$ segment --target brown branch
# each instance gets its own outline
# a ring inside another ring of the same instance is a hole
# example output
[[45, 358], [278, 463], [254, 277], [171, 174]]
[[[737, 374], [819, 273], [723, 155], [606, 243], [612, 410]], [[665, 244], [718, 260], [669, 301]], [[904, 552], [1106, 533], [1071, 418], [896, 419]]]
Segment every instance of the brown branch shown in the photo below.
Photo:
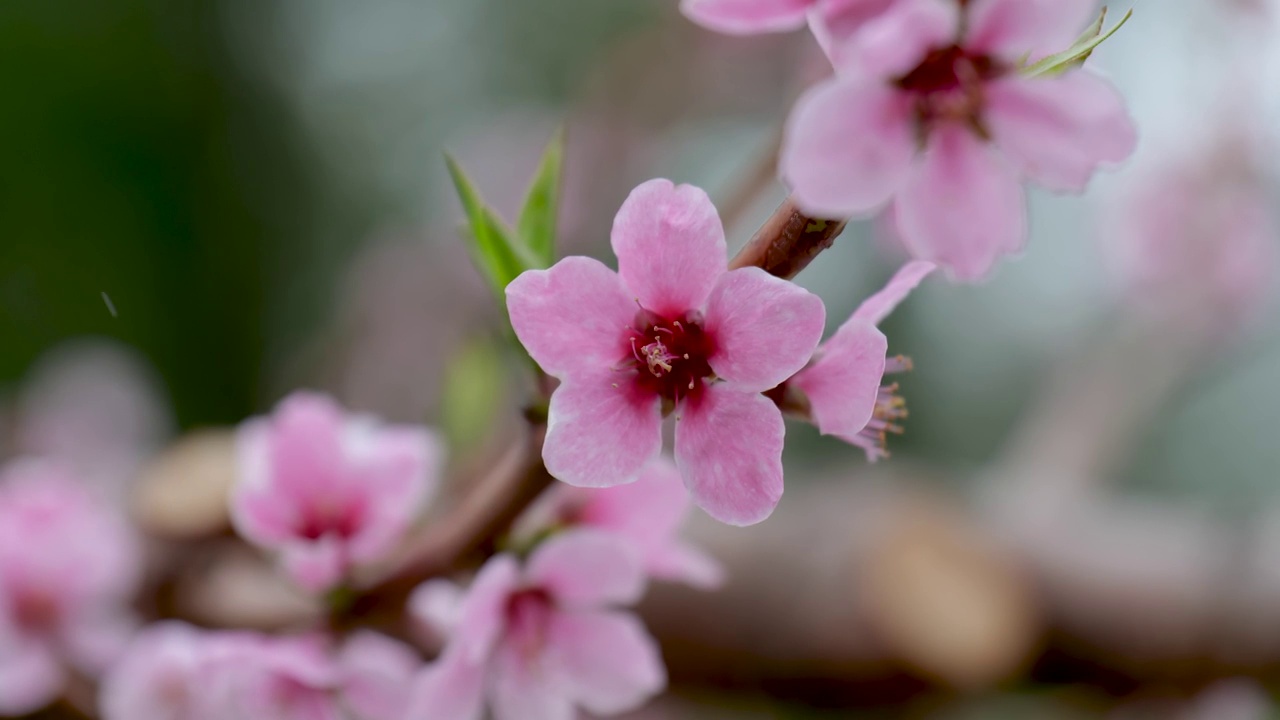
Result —
[[[354, 620], [369, 621], [374, 615], [398, 613], [412, 589], [424, 580], [474, 566], [495, 550], [496, 543], [528, 505], [555, 480], [546, 470], [541, 459], [542, 442], [545, 435], [545, 418], [531, 415], [525, 443], [471, 489], [450, 516], [424, 530], [392, 566], [392, 571], [358, 584], [357, 596], [335, 616], [335, 624], [348, 627]], [[788, 198], [730, 263], [730, 268], [757, 266], [781, 278], [792, 278], [833, 243], [844, 227], [844, 222], [815, 219], [800, 212]]]
[[799, 210], [789, 197], [779, 207], [747, 244], [729, 263], [730, 270], [752, 266], [759, 267], [776, 276], [789, 279], [793, 277], [806, 267], [821, 252], [831, 247], [835, 239], [845, 229], [845, 222], [815, 218]]

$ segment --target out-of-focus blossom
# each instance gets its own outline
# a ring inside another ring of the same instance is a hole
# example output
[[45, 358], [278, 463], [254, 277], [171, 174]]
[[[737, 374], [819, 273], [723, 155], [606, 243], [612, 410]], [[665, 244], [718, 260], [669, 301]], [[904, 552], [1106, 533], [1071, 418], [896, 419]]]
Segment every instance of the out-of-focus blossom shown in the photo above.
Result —
[[725, 33], [742, 35], [795, 30], [809, 24], [820, 44], [826, 49], [836, 46], [855, 34], [864, 24], [887, 10], [896, 0], [682, 0], [681, 9], [692, 20], [710, 29]]
[[551, 398], [543, 457], [551, 474], [572, 485], [603, 488], [629, 482], [661, 451], [663, 415], [676, 411], [675, 459], [696, 504], [721, 521], [745, 525], [765, 519], [777, 504], [783, 489], [781, 454], [785, 429], [781, 413], [761, 394], [802, 368], [820, 339], [825, 313], [819, 297], [754, 267], [728, 271], [724, 230], [711, 200], [699, 188], [654, 179], [637, 187], [624, 203], [613, 224], [612, 245], [620, 263], [617, 274], [595, 259], [568, 256], [548, 270], [526, 271], [507, 287], [508, 310], [517, 336], [542, 369], [562, 382]]
[[353, 564], [378, 560], [394, 547], [436, 484], [443, 451], [434, 435], [423, 427], [381, 425], [368, 416], [348, 415], [327, 396], [298, 392], [282, 401], [271, 417], [250, 419], [241, 427], [238, 442], [240, 475], [231, 497], [232, 518], [238, 533], [260, 546], [279, 551], [288, 574], [303, 587], [317, 592], [338, 584]]
[[136, 541], [122, 519], [61, 466], [49, 462], [25, 459], [14, 461], [0, 473], [0, 715], [21, 715], [46, 705], [61, 693], [69, 671], [95, 677], [125, 647], [134, 626], [127, 607], [140, 575], [140, 556]]
[[1125, 160], [1135, 148], [1136, 134], [1118, 91], [1099, 75], [1079, 68], [1049, 77], [1027, 78], [1018, 74], [1019, 63], [1066, 48], [1094, 11], [1094, 0], [975, 0], [963, 4], [950, 0], [898, 0], [891, 9], [862, 27], [841, 55], [836, 76], [811, 89], [798, 102], [787, 125], [779, 169], [802, 209], [822, 217], [866, 216], [892, 200], [899, 232], [912, 255], [944, 265], [955, 279], [973, 281], [986, 277], [999, 257], [1022, 249], [1026, 233], [1023, 179], [1059, 192], [1081, 192], [1100, 166]]
[[548, 490], [520, 521], [517, 534], [526, 537], [578, 527], [592, 528], [615, 534], [630, 543], [643, 558], [646, 571], [652, 578], [684, 582], [703, 588], [714, 588], [723, 581], [724, 570], [717, 561], [696, 548], [680, 540], [679, 533], [690, 508], [689, 497], [682, 485], [679, 472], [670, 460], [660, 457], [646, 465], [634, 483], [608, 488], [581, 488], [560, 483]]
[[1117, 195], [1101, 235], [1104, 247], [1131, 301], [1145, 311], [1179, 318], [1179, 323], [1220, 324], [1234, 328], [1256, 316], [1276, 284], [1279, 232], [1272, 212], [1270, 191], [1251, 165], [1259, 148], [1239, 134], [1208, 143], [1194, 154], [1154, 170]]
[[204, 632], [180, 623], [161, 623], [142, 633], [104, 680], [100, 702], [105, 720], [227, 720], [238, 718], [274, 720], [401, 720], [408, 696], [408, 683], [422, 664], [410, 647], [367, 630], [354, 634], [337, 653], [320, 636], [276, 638], [241, 632]]
[[[644, 574], [640, 559], [621, 538], [594, 530], [572, 530], [541, 543], [523, 566], [510, 554], [497, 555], [484, 566], [465, 595], [446, 581], [431, 581], [419, 588], [411, 607], [440, 605], [421, 596], [435, 596], [453, 604], [451, 637], [441, 657], [415, 680], [407, 720], [478, 720], [487, 701], [495, 720], [573, 720], [577, 707], [604, 716], [635, 708], [665, 688], [666, 674], [656, 644], [633, 614], [612, 607], [636, 602], [643, 592]], [[434, 623], [439, 615], [421, 619]]]
[[[886, 433], [901, 433], [900, 420], [906, 417], [905, 403], [897, 393], [897, 383], [883, 385], [884, 375], [910, 369], [910, 360], [902, 356], [887, 358], [888, 340], [877, 326], [921, 281], [937, 268], [933, 263], [913, 260], [899, 269], [884, 288], [864, 301], [835, 334], [820, 346], [809, 365], [786, 383], [781, 395], [784, 407], [791, 403], [805, 409], [822, 434], [835, 436], [864, 449], [870, 461], [889, 456], [885, 448]], [[800, 396], [789, 396], [792, 389]]]

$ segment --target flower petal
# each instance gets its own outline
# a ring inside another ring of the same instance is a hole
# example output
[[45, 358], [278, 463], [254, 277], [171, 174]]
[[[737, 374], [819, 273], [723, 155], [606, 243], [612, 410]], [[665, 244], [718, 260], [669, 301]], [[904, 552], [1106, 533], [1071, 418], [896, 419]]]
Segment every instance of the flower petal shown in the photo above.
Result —
[[894, 310], [919, 283], [936, 269], [937, 265], [924, 261], [912, 261], [905, 264], [896, 272], [883, 289], [866, 299], [854, 312], [853, 317], [876, 326]]
[[768, 518], [783, 493], [782, 453], [785, 427], [780, 410], [761, 394], [734, 390], [722, 384], [708, 386], [696, 403], [689, 403], [675, 428], [675, 458], [695, 503], [718, 521], [741, 526], [754, 524]]
[[986, 88], [988, 106], [987, 123], [997, 144], [1027, 177], [1052, 190], [1064, 192], [1082, 192], [1100, 164], [1122, 162], [1134, 152], [1138, 136], [1120, 93], [1106, 80], [1095, 73], [1081, 70], [1051, 78], [1037, 79], [1014, 78], [990, 83]]
[[727, 572], [720, 562], [700, 549], [688, 544], [676, 541], [647, 557], [647, 570], [651, 576], [658, 579], [685, 583], [699, 589], [712, 590], [722, 586]]
[[406, 606], [408, 615], [433, 635], [444, 638], [452, 634], [461, 619], [466, 595], [459, 585], [451, 580], [436, 578], [422, 583], [412, 592]]
[[567, 378], [551, 397], [543, 456], [548, 472], [555, 477], [572, 485], [587, 487], [607, 487], [632, 481], [648, 461], [659, 454], [662, 445], [661, 426], [662, 419], [659, 397], [638, 392], [626, 374], [605, 372]]
[[701, 308], [712, 288], [727, 268], [727, 251], [723, 227], [715, 207], [704, 191], [691, 185], [674, 185], [670, 180], [656, 179], [645, 182], [632, 191], [616, 215], [610, 241], [619, 262], [619, 274], [623, 283], [644, 308], [662, 316], [672, 317]]
[[41, 642], [31, 640], [16, 645], [0, 648], [0, 716], [22, 716], [39, 709], [53, 701], [61, 692], [65, 679], [64, 671], [48, 646]]
[[657, 644], [633, 613], [617, 611], [595, 611], [591, 612], [558, 612], [552, 614], [547, 631], [548, 665], [556, 670], [560, 682], [577, 702], [593, 714], [610, 715], [635, 709], [666, 687], [666, 673]]
[[968, 50], [996, 55], [1009, 60], [1020, 59], [1029, 52], [1034, 59], [1067, 49], [1083, 29], [1096, 7], [1096, 0], [973, 0], [968, 7], [968, 31], [964, 45]]
[[341, 689], [342, 704], [358, 720], [400, 720], [404, 718], [409, 696], [409, 682], [422, 664], [417, 654], [409, 646], [372, 631], [362, 630], [353, 633], [343, 646], [338, 658], [343, 674]]
[[348, 538], [350, 558], [358, 563], [376, 561], [392, 550], [422, 509], [423, 504], [435, 489], [443, 465], [444, 451], [440, 438], [424, 428], [408, 426], [379, 427], [360, 420], [349, 423], [344, 438], [345, 453], [354, 467], [350, 480], [357, 484], [357, 491], [364, 500], [364, 513], [357, 531]]
[[815, 0], [681, 0], [681, 10], [688, 18], [705, 27], [722, 33], [742, 35], [795, 30], [804, 26], [807, 12]]
[[504, 643], [499, 649], [489, 676], [489, 696], [492, 703], [493, 720], [573, 720], [577, 715], [571, 698], [547, 671], [544, 652], [528, 652], [519, 642]]
[[935, 262], [947, 268], [954, 278], [964, 281], [978, 281], [990, 272], [999, 256], [1021, 250], [1026, 234], [1025, 203], [1016, 172], [992, 148], [963, 127], [945, 124], [934, 129], [924, 156], [918, 162], [896, 201], [897, 222], [908, 249], [918, 258]]
[[417, 720], [444, 718], [451, 720], [480, 720], [483, 708], [486, 667], [481, 664], [472, 664], [457, 654], [445, 656], [428, 666], [416, 676], [409, 691], [408, 707], [402, 718]]
[[708, 301], [704, 328], [714, 338], [716, 350], [708, 361], [718, 376], [732, 382], [736, 389], [760, 392], [775, 387], [803, 367], [809, 359], [821, 338], [825, 322], [825, 308], [820, 298], [795, 284], [772, 276], [759, 268], [747, 267], [725, 274], [715, 288]]
[[283, 567], [292, 580], [301, 587], [311, 592], [321, 592], [336, 586], [342, 579], [349, 567], [349, 562], [343, 540], [332, 534], [327, 534], [313, 541], [292, 542], [284, 546], [281, 557]]
[[814, 216], [837, 219], [869, 213], [889, 200], [903, 183], [909, 171], [915, 148], [908, 97], [882, 81], [859, 73], [849, 73], [834, 77], [815, 86], [799, 98], [787, 122], [780, 158], [780, 175], [791, 188], [797, 205]]
[[625, 330], [633, 321], [638, 308], [616, 273], [594, 259], [576, 256], [563, 258], [548, 270], [529, 270], [517, 277], [506, 288], [507, 307], [515, 333], [529, 353], [548, 374], [561, 378], [570, 372], [610, 367], [626, 354], [623, 341]]
[[584, 528], [567, 531], [554, 536], [539, 546], [528, 560], [525, 573], [527, 581], [546, 590], [560, 606], [590, 607], [608, 604], [629, 604], [639, 601], [644, 589], [645, 578], [640, 556], [632, 546], [619, 536], [602, 531]]
[[464, 600], [457, 623], [450, 641], [450, 650], [456, 646], [457, 650], [468, 663], [477, 664], [488, 658], [505, 628], [505, 612], [507, 601], [518, 585], [520, 577], [520, 568], [515, 558], [507, 554], [502, 554], [493, 557], [483, 566], [473, 581]]
[[874, 325], [854, 315], [822, 346], [814, 363], [800, 372], [789, 384], [802, 391], [808, 399], [811, 416], [822, 434], [852, 437], [862, 430], [872, 418], [886, 365], [887, 339]]
[[959, 24], [959, 8], [955, 3], [932, 0], [896, 0], [879, 15], [868, 19], [845, 45], [834, 44], [833, 61], [840, 65], [851, 64], [870, 77], [887, 80], [905, 75], [920, 64], [933, 49], [950, 45], [954, 42]]
[[902, 0], [819, 0], [809, 15], [810, 29], [816, 41], [831, 61], [838, 67], [844, 64], [839, 61], [842, 49], [851, 45], [850, 41], [867, 23]]

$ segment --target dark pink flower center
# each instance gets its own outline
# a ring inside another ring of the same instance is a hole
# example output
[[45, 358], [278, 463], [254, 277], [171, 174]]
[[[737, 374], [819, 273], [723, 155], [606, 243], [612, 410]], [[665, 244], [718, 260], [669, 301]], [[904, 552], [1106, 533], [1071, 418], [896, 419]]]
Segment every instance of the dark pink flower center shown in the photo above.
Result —
[[363, 522], [363, 508], [360, 503], [334, 498], [319, 498], [307, 505], [300, 519], [296, 531], [301, 537], [311, 540], [317, 540], [327, 535], [333, 535], [343, 539], [348, 539], [356, 534]]
[[708, 360], [715, 349], [713, 337], [702, 329], [699, 316], [693, 312], [674, 318], [663, 318], [642, 309], [638, 314], [626, 337], [631, 358], [627, 364], [636, 369], [636, 386], [647, 394], [655, 394], [672, 403], [699, 394], [706, 380], [714, 374]]
[[18, 627], [31, 632], [44, 632], [53, 629], [59, 622], [61, 615], [60, 606], [56, 598], [50, 593], [41, 589], [32, 588], [20, 591], [14, 596], [12, 611], [15, 622]]
[[982, 123], [983, 87], [985, 83], [1006, 73], [1008, 68], [996, 59], [984, 54], [972, 53], [958, 45], [932, 50], [919, 65], [896, 81], [897, 86], [914, 96], [917, 119], [923, 134], [936, 122], [954, 121], [966, 124], [981, 135], [986, 136]]
[[505, 611], [508, 639], [519, 647], [522, 655], [532, 658], [541, 654], [546, 638], [547, 627], [553, 608], [553, 601], [546, 591], [540, 588], [530, 588], [514, 592], [508, 599]]

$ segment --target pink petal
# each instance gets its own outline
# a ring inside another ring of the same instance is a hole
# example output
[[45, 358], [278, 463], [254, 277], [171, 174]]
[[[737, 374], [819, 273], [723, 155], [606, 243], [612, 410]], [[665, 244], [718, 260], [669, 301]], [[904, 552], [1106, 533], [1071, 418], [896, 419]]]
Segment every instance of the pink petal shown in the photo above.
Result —
[[341, 693], [342, 703], [357, 720], [402, 720], [408, 704], [410, 680], [422, 664], [418, 655], [408, 646], [372, 631], [362, 630], [351, 635], [342, 648], [338, 660], [344, 674]]
[[950, 46], [955, 40], [959, 23], [959, 9], [955, 3], [932, 0], [896, 0], [885, 12], [869, 20], [857, 30], [856, 34], [846, 47], [835, 46], [833, 60], [839, 64], [851, 64], [865, 75], [887, 81], [905, 75], [920, 64], [933, 49]]
[[557, 478], [572, 485], [587, 487], [607, 487], [632, 481], [648, 461], [659, 454], [662, 445], [660, 400], [657, 396], [638, 393], [625, 373], [607, 371], [568, 377], [552, 395], [548, 413], [548, 427], [542, 454], [548, 471]]
[[724, 275], [713, 291], [708, 301], [704, 327], [714, 338], [717, 350], [708, 360], [718, 376], [733, 383], [739, 390], [764, 391], [778, 385], [805, 365], [821, 338], [825, 322], [825, 309], [820, 298], [795, 284], [772, 276], [758, 268], [750, 267], [736, 270]]
[[67, 658], [83, 673], [95, 678], [120, 659], [139, 627], [138, 620], [122, 607], [99, 606], [68, 619], [59, 634], [59, 640]]
[[815, 0], [682, 0], [680, 8], [688, 18], [705, 27], [723, 33], [743, 35], [794, 30], [804, 26], [807, 11]]
[[231, 518], [237, 534], [256, 544], [270, 547], [292, 539], [297, 522], [298, 506], [279, 497], [271, 483], [272, 466], [270, 456], [271, 430], [267, 419], [255, 419], [243, 423], [237, 432], [236, 445], [238, 468], [238, 477], [232, 492], [230, 504]]
[[437, 578], [424, 582], [415, 589], [407, 602], [407, 614], [433, 635], [443, 638], [451, 635], [461, 618], [466, 594], [454, 581]]
[[281, 559], [284, 569], [291, 579], [301, 587], [312, 592], [322, 592], [336, 586], [343, 578], [350, 566], [342, 540], [330, 534], [313, 541], [303, 541], [293, 542], [285, 546], [282, 552]]
[[994, 150], [963, 127], [944, 123], [934, 129], [927, 148], [896, 200], [897, 222], [909, 251], [917, 257], [946, 267], [955, 279], [975, 282], [987, 275], [1001, 255], [1020, 250], [1026, 238], [1025, 203], [1016, 172]]
[[499, 648], [489, 680], [493, 720], [575, 720], [576, 712], [571, 699], [565, 690], [548, 677], [543, 656], [537, 653], [529, 653], [524, 646], [516, 643], [505, 643]]
[[641, 559], [633, 547], [620, 537], [606, 532], [584, 528], [564, 532], [553, 537], [539, 546], [528, 560], [525, 573], [528, 582], [546, 590], [558, 605], [573, 607], [589, 607], [607, 604], [630, 604], [638, 601], [644, 591], [645, 579]]
[[202, 717], [197, 710], [201, 699], [197, 697], [198, 667], [203, 652], [202, 635], [193, 628], [183, 623], [165, 621], [150, 626], [137, 638], [121, 661], [113, 666], [102, 680], [99, 701], [99, 706], [104, 720], [167, 720]]
[[869, 22], [901, 0], [819, 0], [809, 17], [811, 32], [824, 52], [837, 67], [843, 65], [837, 58], [842, 47], [854, 45], [849, 41]]
[[866, 299], [854, 312], [853, 317], [876, 326], [895, 309], [919, 283], [936, 269], [936, 264], [923, 261], [912, 261], [905, 264], [896, 272], [883, 289]]
[[987, 123], [998, 145], [1026, 176], [1052, 190], [1064, 192], [1082, 192], [1100, 164], [1122, 162], [1134, 152], [1137, 141], [1137, 134], [1120, 94], [1107, 80], [1089, 71], [1073, 71], [1057, 77], [1038, 79], [1013, 78], [991, 83], [986, 88], [988, 106]]
[[1096, 9], [1096, 0], [971, 0], [968, 9], [968, 31], [964, 46], [971, 51], [997, 55], [1009, 60], [1016, 60], [1029, 53], [1033, 59], [1067, 49], [1080, 33]]
[[878, 79], [858, 73], [848, 73], [825, 81], [808, 90], [797, 102], [787, 123], [780, 158], [780, 175], [791, 188], [797, 205], [814, 216], [838, 219], [869, 213], [889, 200], [906, 179], [915, 150], [909, 97]]
[[425, 501], [435, 489], [443, 466], [444, 451], [441, 440], [425, 428], [405, 426], [378, 427], [366, 422], [351, 422], [344, 439], [347, 457], [354, 467], [352, 479], [357, 485], [356, 492], [363, 497], [364, 514], [356, 532], [348, 538], [350, 557], [357, 562], [377, 561], [391, 551], [420, 512]]
[[666, 673], [657, 644], [632, 613], [617, 611], [596, 611], [592, 612], [559, 612], [552, 615], [547, 632], [548, 665], [556, 670], [560, 682], [577, 702], [593, 713], [611, 715], [636, 708], [663, 690], [666, 685]]
[[625, 354], [623, 340], [625, 330], [634, 320], [638, 308], [616, 273], [594, 259], [572, 255], [561, 260], [549, 269], [525, 271], [506, 287], [507, 308], [516, 335], [532, 357], [549, 374], [562, 379], [567, 373], [611, 367]]
[[297, 499], [313, 494], [317, 488], [332, 488], [340, 482], [343, 464], [341, 440], [346, 419], [343, 409], [327, 395], [310, 392], [295, 392], [280, 402], [272, 415], [268, 453], [272, 483], [280, 494]]
[[658, 579], [686, 583], [696, 588], [707, 590], [716, 589], [724, 583], [726, 574], [723, 565], [713, 557], [693, 546], [679, 542], [674, 542], [647, 557], [646, 569], [651, 576]]
[[722, 225], [715, 207], [704, 191], [691, 185], [675, 185], [665, 178], [646, 181], [632, 191], [615, 216], [611, 237], [612, 247], [619, 260], [619, 274], [624, 284], [644, 308], [662, 316], [674, 317], [690, 310], [700, 309], [714, 285], [727, 268], [726, 242]]
[[56, 699], [62, 690], [65, 679], [63, 670], [49, 647], [41, 642], [25, 641], [18, 644], [6, 643], [6, 647], [0, 647], [0, 716], [21, 716], [39, 709]]
[[814, 363], [800, 372], [789, 384], [805, 393], [808, 400], [812, 417], [822, 434], [849, 438], [857, 435], [872, 418], [886, 363], [887, 339], [874, 325], [854, 315], [822, 346]]
[[493, 651], [495, 645], [505, 629], [505, 614], [508, 600], [519, 584], [520, 568], [515, 558], [507, 554], [502, 554], [493, 557], [482, 567], [470, 586], [450, 642], [450, 651], [455, 647], [465, 661], [472, 664], [482, 663]]
[[407, 720], [431, 720], [437, 718], [447, 718], [451, 720], [480, 720], [483, 707], [484, 687], [487, 667], [468, 662], [459, 655], [447, 655], [420, 672], [410, 687], [407, 712], [402, 716]]
[[688, 404], [676, 427], [675, 442], [675, 458], [695, 503], [715, 519], [734, 525], [751, 525], [769, 517], [784, 491], [781, 457], [785, 428], [781, 413], [771, 401], [759, 394], [734, 390], [721, 384], [708, 386], [697, 404]]
[[580, 521], [592, 527], [626, 536], [645, 548], [662, 543], [676, 533], [690, 506], [688, 494], [682, 484], [679, 473], [672, 461], [660, 456], [646, 465], [635, 482], [625, 485], [586, 491], [585, 502], [577, 514]]

